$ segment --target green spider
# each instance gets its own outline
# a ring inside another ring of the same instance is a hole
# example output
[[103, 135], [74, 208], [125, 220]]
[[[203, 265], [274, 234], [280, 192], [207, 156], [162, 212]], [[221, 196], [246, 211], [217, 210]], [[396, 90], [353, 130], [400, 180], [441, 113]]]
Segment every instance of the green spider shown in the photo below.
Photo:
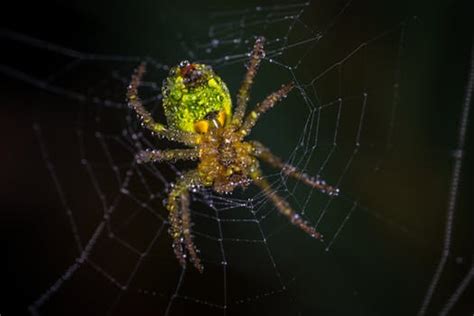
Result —
[[262, 177], [259, 165], [259, 159], [280, 170], [285, 174], [330, 195], [337, 195], [339, 190], [316, 177], [312, 177], [285, 163], [259, 142], [244, 140], [256, 123], [259, 117], [287, 95], [294, 87], [293, 83], [286, 84], [267, 97], [245, 116], [246, 108], [249, 97], [249, 91], [261, 61], [265, 57], [263, 37], [258, 37], [251, 52], [246, 74], [237, 95], [235, 111], [232, 113], [231, 97], [225, 84], [220, 77], [216, 75], [210, 66], [184, 61], [172, 69], [162, 86], [164, 112], [167, 120], [167, 127], [154, 121], [149, 112], [145, 110], [138, 95], [138, 89], [145, 71], [145, 64], [141, 64], [134, 72], [127, 93], [129, 105], [137, 114], [145, 127], [157, 135], [187, 145], [190, 149], [148, 150], [138, 153], [136, 159], [138, 163], [184, 160], [198, 160], [198, 167], [186, 172], [173, 186], [167, 200], [166, 207], [169, 213], [169, 232], [173, 240], [173, 250], [180, 264], [184, 269], [188, 257], [198, 271], [202, 272], [203, 268], [191, 231], [191, 222], [189, 190], [196, 187], [211, 187], [218, 193], [230, 193], [237, 187], [245, 187], [252, 183], [256, 184], [281, 213], [287, 217], [292, 223], [311, 236], [317, 239], [322, 239], [322, 235], [298, 214], [294, 212], [290, 205], [273, 190], [267, 180]]

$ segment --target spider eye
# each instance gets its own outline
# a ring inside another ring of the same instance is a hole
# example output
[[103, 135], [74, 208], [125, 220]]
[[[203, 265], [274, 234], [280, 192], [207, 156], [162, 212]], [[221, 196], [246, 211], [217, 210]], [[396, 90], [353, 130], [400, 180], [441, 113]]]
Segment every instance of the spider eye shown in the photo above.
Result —
[[[202, 84], [206, 81], [206, 77], [204, 73], [203, 74], [203, 69], [197, 65], [192, 63], [181, 63], [180, 65], [180, 75], [183, 79], [184, 84], [189, 87], [194, 87], [198, 86]], [[181, 66], [181, 64], [183, 64], [183, 66]]]

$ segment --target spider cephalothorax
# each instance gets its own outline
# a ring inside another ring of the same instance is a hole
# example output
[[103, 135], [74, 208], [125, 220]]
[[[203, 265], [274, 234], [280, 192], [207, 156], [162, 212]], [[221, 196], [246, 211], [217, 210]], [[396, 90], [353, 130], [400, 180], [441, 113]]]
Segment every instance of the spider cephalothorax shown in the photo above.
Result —
[[137, 162], [142, 163], [159, 161], [198, 160], [197, 168], [186, 172], [175, 184], [168, 196], [166, 207], [169, 213], [170, 234], [173, 240], [173, 250], [183, 268], [188, 258], [199, 271], [203, 270], [191, 233], [191, 223], [189, 189], [198, 186], [211, 187], [218, 193], [230, 193], [237, 187], [245, 187], [252, 183], [256, 184], [281, 213], [302, 230], [314, 238], [321, 239], [322, 235], [298, 214], [292, 209], [290, 205], [273, 190], [267, 180], [260, 175], [259, 159], [280, 170], [285, 174], [330, 195], [336, 195], [339, 191], [318, 178], [312, 177], [285, 163], [259, 142], [245, 140], [261, 114], [267, 111], [292, 90], [293, 83], [284, 85], [266, 98], [245, 116], [247, 102], [249, 97], [249, 91], [261, 60], [265, 57], [263, 48], [264, 38], [258, 37], [251, 54], [246, 75], [237, 95], [236, 108], [232, 113], [231, 97], [225, 83], [215, 73], [210, 66], [184, 61], [172, 68], [162, 87], [164, 112], [167, 119], [168, 126], [155, 122], [149, 113], [144, 108], [137, 94], [137, 90], [145, 71], [145, 63], [139, 66], [132, 77], [127, 94], [130, 106], [139, 116], [145, 127], [158, 135], [187, 145], [190, 149], [147, 150], [136, 154]]
[[254, 148], [250, 143], [243, 140], [243, 135], [235, 131], [233, 125], [222, 126], [218, 124], [214, 127], [211, 123], [211, 128], [203, 135], [199, 144], [199, 152], [200, 162], [197, 168], [203, 185], [208, 186], [212, 186], [215, 191], [219, 193], [230, 193], [238, 186], [246, 186], [250, 184], [252, 175], [258, 171], [258, 160], [253, 156]]

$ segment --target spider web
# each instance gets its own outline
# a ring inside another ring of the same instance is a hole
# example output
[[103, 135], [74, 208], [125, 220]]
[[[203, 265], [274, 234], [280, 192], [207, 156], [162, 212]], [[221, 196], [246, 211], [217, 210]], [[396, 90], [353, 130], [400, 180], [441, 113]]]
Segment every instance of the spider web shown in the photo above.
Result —
[[[407, 51], [414, 52], [417, 19], [407, 16], [400, 7], [385, 8], [348, 1], [316, 1], [262, 6], [245, 6], [212, 10], [199, 33], [197, 24], [183, 30], [172, 44], [182, 50], [164, 58], [96, 53], [85, 53], [11, 31], [2, 30], [2, 42], [8, 43], [10, 55], [0, 72], [41, 89], [34, 102], [51, 104], [49, 110], [34, 109], [35, 160], [45, 161], [47, 173], [32, 172], [42, 179], [34, 183], [41, 188], [48, 201], [33, 234], [41, 249], [31, 253], [32, 267], [22, 269], [35, 279], [25, 307], [32, 315], [99, 314], [181, 315], [188, 313], [212, 315], [269, 314], [287, 315], [338, 314], [384, 315], [412, 313], [432, 303], [446, 314], [457, 303], [472, 277], [468, 247], [452, 250], [456, 254], [441, 293], [453, 293], [454, 300], [438, 302], [428, 294], [421, 304], [435, 266], [439, 242], [437, 223], [443, 222], [442, 207], [436, 206], [446, 200], [448, 185], [428, 183], [442, 177], [449, 169], [447, 162], [427, 159], [425, 163], [442, 174], [423, 174], [414, 162], [433, 150], [412, 137], [418, 117], [430, 108], [416, 108], [416, 97], [403, 98], [403, 73], [410, 73]], [[179, 266], [172, 252], [164, 203], [174, 180], [195, 164], [190, 163], [135, 165], [134, 154], [146, 148], [160, 149], [180, 146], [154, 137], [141, 126], [124, 101], [125, 88], [136, 65], [145, 59], [149, 67], [141, 92], [144, 103], [158, 121], [163, 121], [160, 89], [170, 67], [182, 58], [211, 64], [228, 85], [234, 98], [243, 75], [249, 52], [257, 35], [266, 36], [266, 55], [253, 86], [250, 107], [283, 84], [294, 80], [297, 89], [261, 119], [249, 138], [259, 140], [287, 162], [340, 188], [340, 196], [329, 196], [286, 177], [282, 172], [263, 166], [263, 171], [275, 190], [326, 237], [322, 243], [306, 236], [279, 214], [273, 205], [255, 187], [223, 196], [202, 188], [192, 193], [193, 235], [205, 268], [204, 274]], [[393, 298], [404, 303], [393, 306]]]

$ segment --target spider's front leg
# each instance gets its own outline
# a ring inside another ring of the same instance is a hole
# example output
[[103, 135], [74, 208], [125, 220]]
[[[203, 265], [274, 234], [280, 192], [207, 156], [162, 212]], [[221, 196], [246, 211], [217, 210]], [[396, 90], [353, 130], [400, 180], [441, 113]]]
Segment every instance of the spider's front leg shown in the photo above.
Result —
[[236, 126], [240, 126], [246, 111], [246, 108], [249, 97], [249, 92], [251, 87], [253, 83], [254, 78], [258, 70], [261, 60], [265, 57], [264, 44], [265, 40], [264, 37], [258, 37], [251, 52], [249, 61], [247, 65], [247, 71], [241, 86], [237, 94], [236, 107], [234, 113], [233, 112], [232, 124]]
[[199, 185], [199, 176], [197, 171], [193, 170], [185, 173], [175, 185], [169, 194], [166, 207], [169, 213], [169, 220], [170, 224], [169, 233], [173, 240], [173, 250], [177, 259], [184, 268], [186, 264], [186, 251], [189, 256], [190, 260], [198, 271], [202, 272], [203, 268], [196, 248], [192, 239], [191, 228], [191, 218], [189, 206], [189, 189], [195, 186]]
[[133, 109], [141, 121], [144, 127], [145, 127], [152, 132], [167, 139], [181, 142], [188, 145], [192, 145], [196, 143], [196, 139], [197, 135], [179, 130], [174, 129], [172, 130], [167, 129], [163, 124], [155, 122], [150, 113], [145, 109], [139, 96], [138, 95], [138, 88], [141, 83], [146, 70], [146, 63], [141, 63], [135, 70], [128, 87], [127, 88], [127, 98], [129, 107]]
[[264, 100], [257, 105], [255, 109], [249, 112], [242, 124], [239, 131], [243, 135], [248, 135], [257, 122], [260, 116], [266, 112], [274, 106], [278, 102], [287, 96], [289, 92], [293, 89], [295, 83], [291, 82], [290, 83], [283, 85], [276, 91], [267, 96]]

